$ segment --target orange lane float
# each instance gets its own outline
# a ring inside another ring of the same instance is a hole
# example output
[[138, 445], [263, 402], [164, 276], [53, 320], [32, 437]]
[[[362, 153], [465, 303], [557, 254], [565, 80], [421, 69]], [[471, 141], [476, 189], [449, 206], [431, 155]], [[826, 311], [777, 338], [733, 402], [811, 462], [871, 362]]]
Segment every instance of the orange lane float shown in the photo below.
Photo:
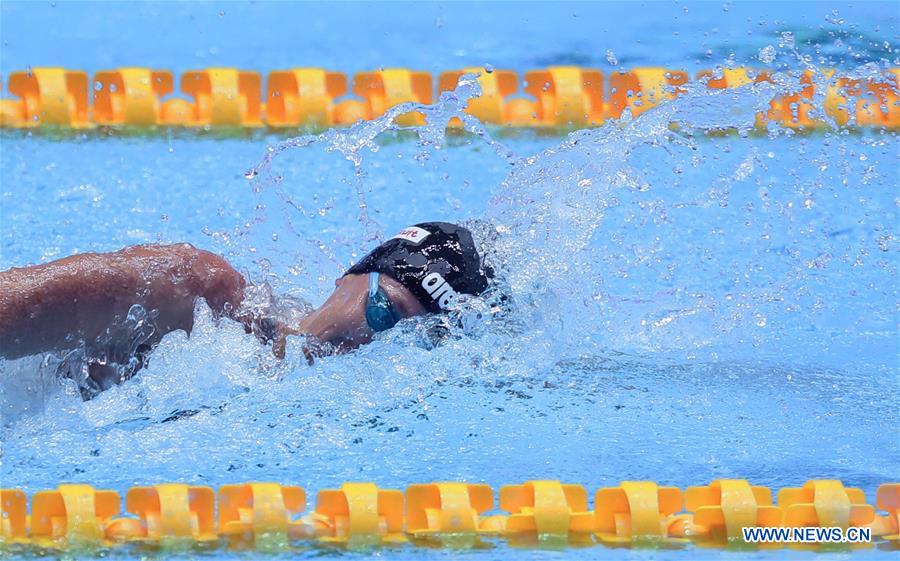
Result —
[[682, 494], [679, 488], [659, 486], [655, 482], [643, 481], [624, 481], [619, 487], [599, 489], [595, 497], [596, 521], [596, 535], [602, 542], [610, 544], [624, 544], [652, 540], [665, 540], [675, 543], [681, 541], [670, 532], [670, 527], [679, 521], [675, 515], [682, 509]]
[[[526, 99], [510, 98], [518, 92], [518, 79], [515, 72], [507, 70], [488, 70], [484, 68], [471, 67], [460, 70], [445, 72], [440, 75], [438, 85], [438, 92], [451, 91], [456, 88], [459, 78], [464, 74], [472, 74], [478, 76], [477, 80], [482, 90], [482, 96], [469, 100], [466, 112], [476, 117], [482, 122], [497, 125], [520, 125], [534, 120], [533, 114], [534, 110], [533, 103]], [[453, 124], [458, 125], [460, 121], [456, 120]]]
[[24, 492], [19, 490], [3, 489], [0, 492], [0, 536], [3, 542], [10, 543], [27, 543], [27, 498]]
[[19, 99], [3, 99], [0, 125], [5, 127], [24, 128], [47, 126], [79, 129], [93, 127], [88, 114], [88, 78], [86, 73], [58, 68], [35, 68], [25, 72], [13, 72], [9, 78], [9, 91]]
[[688, 74], [683, 71], [656, 67], [654, 68], [639, 68], [627, 71], [620, 71], [612, 73], [609, 78], [610, 84], [610, 94], [606, 109], [607, 118], [618, 119], [626, 109], [635, 117], [658, 105], [664, 101], [672, 99], [685, 91], [680, 87], [688, 82]]
[[446, 535], [459, 535], [475, 536], [480, 533], [489, 533], [501, 530], [496, 525], [505, 523], [505, 517], [483, 517], [484, 513], [493, 509], [493, 491], [488, 485], [480, 484], [454, 483], [439, 483], [409, 486], [406, 490], [406, 532], [418, 538], [440, 537]]
[[161, 97], [173, 92], [174, 82], [171, 72], [141, 68], [121, 68], [119, 69], [99, 72], [94, 75], [93, 112], [94, 124], [106, 126], [157, 126], [163, 124]]
[[599, 70], [574, 67], [551, 67], [545, 70], [536, 70], [525, 73], [526, 92], [536, 98], [534, 116], [537, 125], [544, 126], [582, 127], [602, 124], [604, 117], [603, 94], [603, 75]]
[[67, 547], [87, 545], [109, 545], [105, 532], [105, 528], [108, 520], [119, 513], [120, 505], [120, 495], [114, 490], [96, 490], [88, 485], [62, 484], [55, 490], [42, 491], [35, 494], [32, 499], [30, 525], [30, 538], [34, 544], [44, 547]]
[[238, 485], [224, 485], [219, 490], [219, 517], [220, 533], [232, 541], [245, 541], [258, 547], [264, 544], [279, 546], [287, 543], [291, 540], [311, 537], [313, 533], [310, 525], [295, 519], [305, 510], [306, 494], [302, 488], [295, 486], [285, 486], [275, 483], [250, 483]]
[[845, 529], [851, 526], [863, 526], [871, 523], [874, 518], [874, 508], [866, 503], [863, 491], [856, 488], [845, 488], [841, 482], [836, 480], [810, 480], [801, 488], [783, 488], [778, 493], [778, 504], [784, 510], [783, 524], [787, 526], [802, 527], [808, 526], [837, 527]]
[[230, 68], [209, 68], [209, 69], [184, 72], [181, 81], [181, 91], [194, 99], [193, 103], [178, 99], [169, 100], [164, 105], [164, 118], [167, 124], [200, 127], [208, 126], [245, 127], [262, 127], [261, 78], [258, 73]]
[[878, 509], [886, 512], [886, 515], [876, 515], [873, 527], [873, 531], [884, 539], [892, 542], [896, 545], [900, 545], [900, 484], [886, 484], [879, 487], [876, 494], [876, 505]]
[[[770, 104], [770, 108], [764, 119], [776, 122], [783, 126], [795, 129], [821, 127], [824, 123], [821, 116], [815, 116], [813, 102], [815, 90], [812, 71], [804, 71], [800, 76], [799, 80], [800, 90], [793, 94], [776, 98]], [[761, 73], [761, 80], [771, 81], [770, 73]]]
[[403, 495], [399, 490], [379, 489], [374, 483], [344, 483], [340, 489], [321, 490], [317, 496], [315, 512], [312, 518], [316, 528], [316, 534], [322, 542], [360, 544], [385, 543], [401, 543], [407, 541], [403, 531]]
[[832, 117], [839, 126], [853, 125], [864, 127], [882, 127], [894, 130], [900, 129], [900, 75], [900, 69], [894, 68], [885, 75], [877, 79], [873, 78], [862, 80], [839, 77], [831, 75], [827, 89], [825, 105], [826, 112]]
[[191, 486], [176, 484], [161, 484], [150, 487], [132, 487], [126, 495], [126, 510], [136, 518], [113, 518], [105, 523], [105, 533], [108, 538], [119, 541], [139, 541], [168, 544], [181, 541], [198, 542], [213, 541], [218, 539], [215, 529], [215, 495], [210, 487]]
[[504, 536], [517, 542], [546, 541], [564, 543], [587, 543], [594, 528], [594, 513], [587, 510], [587, 493], [583, 485], [563, 484], [558, 481], [549, 480], [527, 481], [521, 485], [502, 486], [500, 493], [500, 508], [510, 514], [503, 530]]
[[783, 513], [779, 507], [773, 506], [771, 489], [764, 487], [751, 485], [745, 480], [715, 480], [709, 486], [688, 487], [685, 494], [686, 509], [693, 514], [688, 518], [683, 534], [705, 541], [708, 540], [718, 545], [742, 539], [742, 528], [757, 527], [771, 527], [780, 525]]
[[[758, 71], [751, 68], [737, 67], [735, 68], [723, 68], [715, 70], [704, 70], [697, 73], [696, 80], [701, 83], [705, 83], [706, 87], [711, 90], [733, 89], [764, 82], [770, 82], [770, 74], [766, 71]], [[766, 112], [757, 113], [755, 123], [756, 128], [764, 128], [770, 119], [779, 122], [790, 121], [791, 110], [790, 112], [791, 103], [796, 103], [797, 95], [791, 95], [786, 98], [774, 99], [770, 102], [770, 109]], [[803, 122], [807, 126], [813, 123]]]
[[265, 111], [266, 123], [274, 127], [294, 127], [303, 126], [324, 127], [331, 126], [345, 122], [338, 119], [339, 112], [335, 99], [347, 93], [347, 78], [343, 74], [318, 68], [295, 68], [290, 70], [272, 72], [268, 75]]
[[[357, 74], [354, 79], [353, 88], [354, 93], [363, 98], [369, 119], [377, 118], [396, 105], [407, 102], [414, 102], [424, 104], [432, 104], [432, 79], [429, 73], [397, 68], [390, 68], [371, 72], [362, 72]], [[424, 116], [416, 111], [397, 116], [395, 122], [402, 126], [421, 125], [425, 123]]]

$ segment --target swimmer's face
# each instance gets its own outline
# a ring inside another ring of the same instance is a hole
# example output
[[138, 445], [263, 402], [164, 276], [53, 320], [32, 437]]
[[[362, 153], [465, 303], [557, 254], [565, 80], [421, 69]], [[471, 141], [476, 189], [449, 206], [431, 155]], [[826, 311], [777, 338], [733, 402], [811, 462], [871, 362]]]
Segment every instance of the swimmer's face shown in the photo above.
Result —
[[[365, 313], [368, 296], [368, 275], [351, 274], [335, 280], [335, 290], [321, 307], [309, 314], [300, 324], [299, 331], [308, 335], [312, 344], [328, 344], [338, 352], [345, 352], [372, 341], [374, 333], [367, 323]], [[411, 292], [394, 279], [386, 275], [380, 275], [379, 285], [385, 292], [402, 319], [425, 314], [427, 311]]]

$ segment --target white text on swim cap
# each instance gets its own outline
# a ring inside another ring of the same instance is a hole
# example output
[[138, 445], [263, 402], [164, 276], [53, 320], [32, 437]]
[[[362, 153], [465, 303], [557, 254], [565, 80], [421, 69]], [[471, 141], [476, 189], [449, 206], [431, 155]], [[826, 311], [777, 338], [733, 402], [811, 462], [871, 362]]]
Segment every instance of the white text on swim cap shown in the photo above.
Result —
[[402, 230], [392, 238], [397, 239], [402, 239], [417, 244], [421, 243], [424, 239], [430, 235], [429, 231], [415, 226], [411, 226]]
[[458, 298], [458, 294], [446, 280], [437, 272], [430, 273], [422, 280], [421, 285], [438, 304], [441, 309], [446, 309]]

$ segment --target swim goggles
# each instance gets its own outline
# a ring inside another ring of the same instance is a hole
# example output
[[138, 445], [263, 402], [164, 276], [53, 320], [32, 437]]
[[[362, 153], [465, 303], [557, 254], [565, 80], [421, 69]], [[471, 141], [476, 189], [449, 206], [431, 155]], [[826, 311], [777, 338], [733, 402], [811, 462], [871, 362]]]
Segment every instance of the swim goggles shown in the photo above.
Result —
[[384, 331], [391, 328], [401, 319], [395, 307], [388, 297], [384, 290], [379, 287], [379, 281], [380, 273], [376, 272], [370, 272], [369, 277], [368, 298], [365, 313], [366, 320], [370, 328], [377, 332]]

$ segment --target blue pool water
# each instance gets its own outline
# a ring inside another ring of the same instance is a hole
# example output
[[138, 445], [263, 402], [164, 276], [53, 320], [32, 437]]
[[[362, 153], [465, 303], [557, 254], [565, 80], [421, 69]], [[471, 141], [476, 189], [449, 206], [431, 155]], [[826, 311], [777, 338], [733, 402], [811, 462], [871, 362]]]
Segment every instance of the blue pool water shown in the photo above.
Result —
[[[211, 485], [260, 479], [294, 483], [313, 491], [353, 480], [371, 480], [387, 488], [438, 480], [481, 481], [495, 486], [546, 477], [584, 484], [590, 490], [644, 478], [683, 488], [733, 476], [775, 488], [800, 485], [811, 478], [836, 478], [865, 490], [871, 503], [877, 484], [897, 480], [900, 454], [898, 427], [898, 139], [894, 133], [834, 131], [798, 135], [775, 129], [768, 134], [691, 135], [692, 128], [745, 127], [774, 93], [761, 87], [717, 94], [698, 91], [636, 119], [566, 136], [492, 131], [486, 136], [455, 134], [436, 138], [368, 123], [300, 147], [286, 147], [251, 181], [246, 176], [284, 137], [211, 138], [174, 132], [151, 137], [53, 136], [3, 132], [0, 154], [0, 268], [43, 262], [78, 252], [114, 250], [128, 244], [184, 241], [221, 253], [251, 278], [316, 305], [329, 294], [333, 280], [378, 237], [423, 220], [482, 220], [478, 233], [515, 304], [510, 318], [478, 321], [468, 308], [449, 342], [428, 351], [418, 336], [429, 320], [410, 321], [351, 354], [306, 363], [295, 340], [281, 362], [232, 321], [215, 322], [201, 304], [194, 333], [167, 335], [138, 376], [88, 402], [54, 377], [54, 357], [0, 362], [1, 486], [35, 491], [73, 480], [116, 490], [165, 480]], [[859, 74], [898, 64], [898, 15], [895, 3], [802, 3], [802, 9], [777, 3], [521, 4], [100, 4], [2, 3], [2, 75], [30, 66], [59, 65], [92, 71], [129, 64], [176, 70], [221, 65], [262, 71], [315, 64], [346, 72], [402, 65], [434, 72], [482, 63], [521, 71], [555, 63], [602, 68], [665, 65], [690, 71], [728, 65], [764, 66], [759, 50], [772, 46], [774, 70], [831, 65]], [[493, 548], [465, 553], [474, 558], [717, 557], [716, 551], [517, 550], [498, 542]], [[361, 556], [447, 557], [448, 551], [403, 549], [353, 553]], [[747, 555], [769, 558], [810, 557], [810, 553], [780, 551]], [[863, 551], [826, 557], [888, 557], [884, 552]], [[353, 138], [374, 137], [370, 147], [354, 148]], [[683, 125], [678, 134], [662, 126], [673, 118]]]

